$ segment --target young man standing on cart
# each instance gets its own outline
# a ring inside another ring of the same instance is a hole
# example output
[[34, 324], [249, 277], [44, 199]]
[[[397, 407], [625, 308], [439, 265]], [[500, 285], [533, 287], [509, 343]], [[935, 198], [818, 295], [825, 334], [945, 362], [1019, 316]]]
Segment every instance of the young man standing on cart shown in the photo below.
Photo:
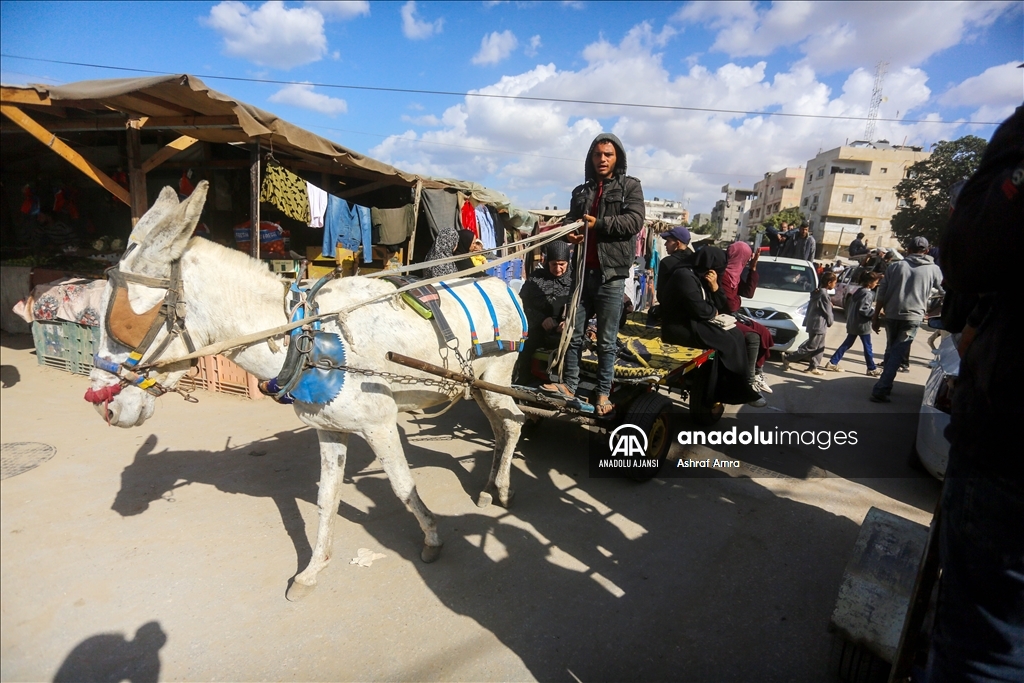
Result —
[[579, 386], [579, 369], [587, 321], [595, 314], [597, 319], [598, 374], [595, 395], [595, 412], [602, 417], [614, 409], [609, 399], [613, 377], [618, 328], [623, 302], [624, 286], [635, 257], [637, 235], [642, 228], [645, 216], [644, 199], [640, 181], [626, 174], [627, 165], [625, 150], [616, 135], [604, 133], [596, 137], [590, 146], [585, 163], [585, 182], [574, 189], [566, 221], [585, 221], [582, 230], [567, 237], [570, 244], [583, 245], [577, 258], [584, 258], [582, 288], [573, 323], [573, 331], [564, 362], [563, 385], [547, 385], [547, 389], [574, 394]]

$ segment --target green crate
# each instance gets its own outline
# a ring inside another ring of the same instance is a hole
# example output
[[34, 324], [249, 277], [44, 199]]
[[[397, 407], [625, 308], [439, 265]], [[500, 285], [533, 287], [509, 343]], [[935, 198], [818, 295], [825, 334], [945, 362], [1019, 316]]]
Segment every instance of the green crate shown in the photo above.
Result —
[[32, 330], [38, 364], [79, 375], [88, 375], [93, 367], [93, 358], [98, 349], [100, 333], [98, 328], [65, 321], [33, 321]]

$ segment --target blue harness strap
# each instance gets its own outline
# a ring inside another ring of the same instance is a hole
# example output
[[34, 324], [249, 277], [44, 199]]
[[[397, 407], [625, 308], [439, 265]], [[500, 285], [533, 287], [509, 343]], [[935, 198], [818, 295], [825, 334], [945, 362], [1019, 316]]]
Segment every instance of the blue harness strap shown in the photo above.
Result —
[[[506, 348], [501, 339], [499, 323], [492, 302], [478, 281], [474, 280], [473, 284], [483, 298], [492, 322], [494, 336], [493, 341], [497, 349], [502, 350]], [[508, 350], [513, 350], [511, 342], [508, 347]]]
[[444, 282], [438, 283], [460, 304], [466, 316], [469, 323], [472, 343], [474, 351], [477, 356], [483, 355], [474, 322], [468, 308], [459, 296]]
[[517, 346], [517, 351], [521, 352], [525, 346], [525, 343], [528, 336], [528, 327], [525, 315], [521, 305], [515, 293], [506, 284], [506, 289], [519, 315], [521, 322], [521, 338]]

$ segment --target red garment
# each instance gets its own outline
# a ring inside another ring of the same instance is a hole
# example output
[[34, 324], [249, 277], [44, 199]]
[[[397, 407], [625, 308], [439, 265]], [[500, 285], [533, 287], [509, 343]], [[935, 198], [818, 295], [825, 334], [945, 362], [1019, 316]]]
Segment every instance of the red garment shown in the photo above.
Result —
[[[597, 246], [596, 230], [589, 230], [587, 237], [585, 259], [585, 265], [587, 269], [600, 269], [600, 263]], [[599, 207], [603, 191], [603, 181], [600, 181], [592, 205], [589, 210], [588, 215], [596, 217]]]
[[188, 176], [189, 175], [189, 171], [184, 171], [179, 182], [179, 194], [186, 196], [190, 196], [195, 189]]
[[474, 233], [475, 238], [480, 238], [480, 235], [476, 219], [476, 214], [475, 209], [470, 201], [465, 201], [462, 206], [461, 213], [461, 220], [463, 229], [469, 230]]
[[[749, 271], [745, 280], [740, 280], [736, 288], [732, 289], [725, 287], [723, 278], [721, 290], [725, 296], [729, 313], [739, 310], [741, 306], [741, 297], [752, 297], [756, 289], [759, 279], [757, 270]], [[762, 367], [767, 359], [774, 341], [768, 328], [754, 321], [747, 323], [738, 322], [736, 327], [744, 333], [751, 332], [759, 335], [760, 339], [756, 367]]]

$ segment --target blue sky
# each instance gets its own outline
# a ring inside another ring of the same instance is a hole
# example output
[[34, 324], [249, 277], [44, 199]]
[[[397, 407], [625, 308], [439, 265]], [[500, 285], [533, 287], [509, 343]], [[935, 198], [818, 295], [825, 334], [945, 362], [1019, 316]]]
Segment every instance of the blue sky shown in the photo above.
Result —
[[[772, 117], [350, 90], [300, 84], [309, 83], [470, 92], [837, 116], [865, 116], [877, 61], [889, 61], [880, 116], [901, 121], [878, 123], [876, 136], [923, 146], [969, 133], [988, 138], [995, 127], [962, 122], [1003, 120], [1024, 97], [1024, 17], [1020, 3], [986, 2], [815, 3], [519, 2], [189, 2], [1, 2], [0, 44], [7, 55], [206, 75], [207, 84], [347, 146], [410, 171], [482, 182], [526, 206], [565, 205], [570, 189], [581, 179], [583, 157], [594, 134], [609, 129], [624, 139], [632, 173], [642, 180], [646, 195], [689, 200], [691, 212], [708, 211], [726, 182], [750, 185], [766, 171], [803, 164], [818, 152], [864, 136], [864, 121]], [[133, 73], [2, 57], [0, 79], [5, 83], [53, 83], [129, 76]], [[271, 79], [299, 85], [225, 81], [213, 76]]]

